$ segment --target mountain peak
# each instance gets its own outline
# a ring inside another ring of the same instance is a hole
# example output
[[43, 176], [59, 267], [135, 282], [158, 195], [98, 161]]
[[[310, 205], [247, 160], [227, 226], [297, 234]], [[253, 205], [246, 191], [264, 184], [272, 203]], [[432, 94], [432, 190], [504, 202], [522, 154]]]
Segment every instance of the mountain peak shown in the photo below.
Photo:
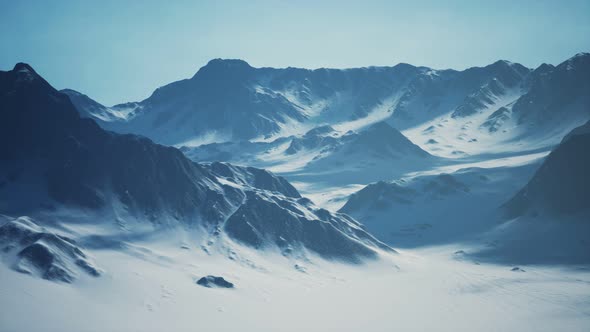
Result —
[[29, 64], [20, 62], [15, 65], [13, 70], [16, 71], [30, 71], [28, 72], [36, 73], [35, 72], [31, 66]]
[[587, 74], [590, 69], [590, 53], [580, 52], [559, 64], [555, 68], [558, 70], [565, 72], [574, 72], [580, 75], [580, 77], [587, 77]]
[[530, 71], [532, 70], [524, 66], [519, 63], [512, 62], [507, 60], [499, 60], [488, 66], [490, 67], [506, 69], [509, 69], [518, 72], [522, 74]]
[[16, 75], [17, 81], [21, 82], [26, 81], [30, 82], [40, 77], [32, 67], [28, 64], [19, 62], [14, 66], [13, 71]]
[[323, 135], [331, 133], [335, 131], [333, 127], [329, 125], [323, 125], [314, 128], [308, 131], [305, 135], [306, 136], [314, 136]]
[[216, 66], [235, 67], [251, 67], [246, 61], [239, 59], [230, 59], [216, 58], [209, 61], [206, 66]]
[[360, 133], [361, 140], [369, 144], [381, 145], [387, 142], [388, 143], [403, 141], [410, 141], [400, 132], [394, 128], [384, 121], [383, 121], [370, 125], [365, 131]]
[[590, 57], [590, 52], [580, 52], [576, 54], [571, 58], [581, 58]]
[[64, 93], [68, 95], [72, 95], [87, 96], [83, 94], [82, 93], [72, 89], [66, 88], [65, 89], [59, 90], [59, 92]]
[[12, 86], [13, 89], [19, 88], [33, 88], [48, 89], [48, 91], [56, 92], [57, 91], [39, 75], [30, 65], [25, 63], [20, 62], [15, 65], [13, 69], [8, 71], [0, 71], [0, 86], [5, 85]]
[[514, 63], [510, 61], [501, 59], [492, 64], [492, 65], [501, 66], [499, 65], [506, 66], [512, 66]]
[[234, 76], [239, 76], [245, 73], [249, 72], [254, 69], [246, 61], [238, 59], [225, 59], [217, 58], [211, 60], [192, 77], [194, 78], [198, 76], [211, 74], [214, 75], [218, 75], [220, 74]]
[[584, 65], [590, 62], [590, 53], [582, 52], [580, 52], [570, 58], [560, 65], [567, 64], [567, 66], [571, 68], [572, 66], [583, 65]]

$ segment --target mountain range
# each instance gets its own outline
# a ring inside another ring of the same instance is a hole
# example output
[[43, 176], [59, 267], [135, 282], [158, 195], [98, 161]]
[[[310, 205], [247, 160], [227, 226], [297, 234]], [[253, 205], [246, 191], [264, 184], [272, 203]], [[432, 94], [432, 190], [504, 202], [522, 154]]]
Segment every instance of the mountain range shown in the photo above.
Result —
[[[403, 131], [447, 115], [453, 119], [478, 117], [477, 127], [489, 133], [511, 131], [511, 120], [520, 125], [533, 126], [552, 121], [560, 121], [553, 126], [572, 129], [583, 122], [571, 125], [588, 115], [588, 77], [590, 57], [589, 53], [581, 53], [556, 66], [544, 64], [533, 70], [509, 61], [498, 61], [488, 66], [470, 68], [463, 71], [434, 69], [403, 64], [390, 67], [375, 67], [348, 69], [324, 69], [310, 70], [295, 68], [278, 69], [270, 68], [253, 68], [244, 61], [215, 59], [199, 70], [192, 78], [172, 83], [157, 89], [146, 100], [105, 107], [72, 90], [64, 90], [72, 99], [82, 116], [91, 117], [107, 129], [144, 135], [162, 144], [192, 146], [209, 143], [250, 140], [270, 140], [292, 134], [302, 135], [314, 127], [328, 124], [341, 131], [361, 129], [373, 123], [386, 120], [395, 128]], [[531, 135], [536, 134], [522, 127], [514, 135]], [[560, 110], [574, 107], [573, 111], [562, 111], [566, 118], [553, 118]]]
[[[580, 53], [557, 66], [543, 65], [533, 70], [506, 60], [462, 71], [434, 69], [403, 64], [394, 66], [345, 69], [254, 68], [240, 60], [212, 60], [191, 78], [160, 87], [146, 100], [107, 107], [72, 89], [57, 91], [27, 64], [19, 63], [10, 71], [0, 72], [0, 161], [0, 211], [5, 219], [0, 235], [11, 238], [21, 233], [16, 241], [8, 241], [3, 254], [15, 270], [67, 282], [74, 281], [78, 269], [99, 276], [100, 268], [84, 254], [84, 247], [126, 247], [136, 234], [154, 234], [172, 229], [186, 229], [205, 252], [220, 251], [235, 260], [240, 247], [277, 251], [287, 258], [314, 256], [356, 263], [395, 251], [376, 238], [394, 246], [413, 246], [467, 239], [495, 227], [496, 222], [528, 216], [586, 215], [586, 136], [590, 112], [590, 54]], [[80, 225], [89, 223], [102, 230], [94, 235], [79, 231]]]
[[[107, 130], [144, 135], [157, 142], [178, 147], [191, 159], [201, 162], [222, 161], [268, 169], [294, 182], [315, 184], [320, 181], [328, 188], [346, 185], [365, 185], [373, 182], [398, 178], [409, 172], [424, 170], [465, 161], [551, 150], [570, 131], [590, 119], [589, 79], [590, 53], [580, 53], [556, 66], [544, 64], [535, 69], [502, 60], [484, 67], [475, 67], [464, 70], [440, 70], [403, 64], [390, 67], [340, 69], [255, 68], [240, 60], [212, 60], [191, 78], [158, 88], [147, 100], [106, 107], [75, 91], [65, 89], [82, 117], [90, 117]], [[367, 140], [375, 140], [370, 144], [362, 144]], [[392, 146], [388, 153], [386, 145]]]
[[[181, 228], [195, 233], [195, 238], [207, 238], [203, 251], [214, 245], [226, 247], [245, 245], [256, 248], [277, 248], [286, 256], [304, 255], [307, 250], [326, 258], [357, 262], [364, 258], [377, 257], [378, 253], [393, 251], [366, 232], [361, 224], [346, 215], [330, 212], [314, 205], [284, 179], [264, 170], [221, 163], [200, 164], [191, 161], [175, 148], [159, 145], [146, 138], [129, 134], [122, 135], [103, 130], [91, 119], [80, 117], [67, 95], [54, 89], [28, 65], [20, 63], [12, 71], [0, 72], [0, 106], [2, 121], [0, 125], [0, 156], [1, 164], [0, 209], [13, 226], [4, 229], [8, 235], [15, 229], [65, 239], [60, 242], [43, 243], [44, 251], [34, 251], [29, 263], [44, 271], [42, 275], [51, 279], [57, 274], [46, 271], [57, 269], [60, 281], [71, 281], [74, 276], [67, 273], [66, 263], [53, 266], [51, 262], [69, 259], [81, 260], [71, 255], [59, 259], [59, 249], [65, 243], [73, 244], [82, 236], [74, 230], [79, 225], [89, 223], [112, 234], [91, 236], [90, 247], [106, 243], [110, 246], [120, 246], [123, 241], [111, 240], [123, 233], [157, 232], [162, 229]], [[5, 248], [4, 255], [23, 256], [29, 247], [21, 247], [24, 242], [17, 239], [16, 243]], [[26, 223], [15, 217], [28, 215]]]

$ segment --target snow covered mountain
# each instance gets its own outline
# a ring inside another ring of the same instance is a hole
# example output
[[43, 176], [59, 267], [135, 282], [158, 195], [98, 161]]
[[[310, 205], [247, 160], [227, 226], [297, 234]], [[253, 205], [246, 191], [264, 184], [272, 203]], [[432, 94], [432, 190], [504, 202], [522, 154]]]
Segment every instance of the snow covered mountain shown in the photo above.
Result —
[[208, 161], [220, 160], [269, 169], [286, 177], [291, 181], [338, 186], [356, 183], [365, 184], [385, 178], [394, 178], [407, 172], [421, 170], [443, 162], [440, 158], [431, 155], [410, 141], [398, 131], [385, 122], [378, 122], [362, 130], [342, 132], [330, 126], [318, 126], [299, 136], [291, 136], [280, 138], [270, 142], [251, 142], [245, 141], [208, 144], [192, 148], [186, 147], [180, 148], [188, 157], [196, 161]]
[[580, 53], [556, 66], [544, 64], [531, 72], [509, 76], [503, 80], [495, 79], [489, 82], [482, 88], [465, 99], [465, 103], [454, 110], [403, 132], [408, 137], [426, 150], [434, 154], [453, 158], [486, 154], [516, 153], [554, 148], [566, 134], [590, 119], [590, 98], [588, 93], [590, 86], [590, 53]]
[[[92, 120], [79, 117], [68, 96], [55, 90], [28, 65], [18, 63], [12, 71], [0, 72], [0, 169], [0, 212], [12, 216], [28, 215], [31, 219], [26, 223], [13, 218], [9, 222], [19, 229], [26, 229], [41, 234], [54, 234], [65, 243], [55, 245], [61, 248], [79, 238], [90, 238], [90, 247], [102, 243], [117, 247], [123, 245], [120, 236], [127, 238], [161, 230], [178, 228], [191, 230], [196, 238], [204, 238], [203, 250], [226, 250], [241, 243], [257, 248], [278, 248], [287, 256], [305, 255], [308, 250], [323, 257], [355, 262], [368, 257], [376, 257], [379, 251], [392, 251], [367, 233], [361, 224], [346, 215], [330, 212], [314, 205], [285, 180], [263, 170], [218, 163], [200, 164], [190, 161], [178, 149], [158, 145], [143, 137], [117, 134], [103, 130]], [[80, 230], [83, 224], [92, 224], [94, 231]]]
[[[391, 67], [375, 67], [340, 70], [334, 69], [309, 70], [294, 68], [279, 69], [269, 68], [253, 68], [244, 61], [215, 59], [199, 70], [192, 78], [172, 83], [158, 89], [147, 99], [138, 103], [132, 115], [127, 117], [92, 115], [94, 105], [76, 97], [74, 102], [83, 114], [90, 114], [104, 127], [118, 131], [142, 134], [158, 142], [170, 145], [198, 145], [207, 143], [259, 139], [267, 140], [294, 134], [303, 134], [314, 127], [327, 124], [344, 131], [359, 129], [390, 117], [393, 127], [406, 129], [451, 111], [457, 116], [468, 115], [518, 88], [530, 71], [521, 65], [500, 61], [484, 68], [473, 68], [463, 71], [439, 70], [402, 64]], [[106, 108], [108, 114], [115, 113]]]
[[[191, 78], [170, 84], [157, 90], [145, 101], [102, 108], [71, 91], [67, 92], [81, 114], [92, 117], [104, 128], [125, 133], [139, 133], [164, 144], [180, 146], [185, 154], [195, 161], [226, 161], [239, 164], [267, 168], [299, 184], [309, 185], [321, 178], [327, 186], [363, 185], [380, 180], [392, 180], [409, 172], [452, 162], [474, 161], [491, 156], [506, 156], [527, 152], [549, 151], [568, 132], [590, 119], [590, 103], [588, 99], [590, 53], [581, 53], [557, 66], [543, 65], [534, 70], [506, 61], [498, 61], [488, 66], [470, 68], [462, 71], [433, 69], [402, 64], [391, 67], [373, 67], [341, 70], [331, 69], [308, 70], [295, 68], [254, 68], [239, 60], [212, 60]], [[408, 140], [386, 135], [366, 146], [355, 142], [373, 134], [373, 125], [383, 122], [398, 130], [413, 143], [438, 158], [413, 158], [404, 153], [382, 155], [376, 149]]]

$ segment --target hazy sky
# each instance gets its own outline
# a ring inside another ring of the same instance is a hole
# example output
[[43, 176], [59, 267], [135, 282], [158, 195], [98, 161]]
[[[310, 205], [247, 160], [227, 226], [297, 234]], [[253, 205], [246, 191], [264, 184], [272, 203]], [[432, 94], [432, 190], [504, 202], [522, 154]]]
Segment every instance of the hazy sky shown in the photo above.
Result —
[[324, 68], [358, 67], [373, 65], [393, 65], [402, 62], [439, 68], [463, 68], [487, 64], [499, 59], [507, 59], [533, 68], [544, 62], [556, 64], [582, 51], [590, 51], [590, 0], [574, 1], [489, 1], [321, 1], [257, 1], [253, 0], [233, 1], [54, 1], [0, 0], [0, 70], [9, 70], [18, 62], [28, 62], [56, 88], [74, 88], [107, 105], [144, 99], [157, 87], [179, 79], [190, 77], [211, 58], [241, 58], [254, 66]]

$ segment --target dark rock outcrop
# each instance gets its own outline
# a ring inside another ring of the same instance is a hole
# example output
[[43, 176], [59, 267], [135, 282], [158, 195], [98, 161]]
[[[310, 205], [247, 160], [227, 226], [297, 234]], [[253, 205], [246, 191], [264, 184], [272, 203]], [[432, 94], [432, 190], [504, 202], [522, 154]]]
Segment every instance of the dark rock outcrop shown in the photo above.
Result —
[[209, 275], [199, 279], [196, 283], [199, 285], [209, 288], [234, 288], [234, 284], [226, 280], [222, 277], [215, 276], [211, 275]]
[[70, 238], [56, 234], [38, 225], [31, 219], [27, 217], [21, 217], [9, 221], [0, 227], [0, 239], [2, 254], [11, 257], [12, 262], [12, 268], [19, 272], [38, 276], [48, 280], [71, 283], [78, 277], [80, 272], [96, 277], [102, 273], [95, 266], [75, 241]]
[[553, 215], [579, 215], [590, 216], [590, 207], [589, 203], [590, 191], [590, 133], [587, 129], [587, 124], [571, 132], [556, 149], [552, 151], [527, 185], [503, 206], [506, 216], [510, 218], [526, 215], [548, 214]]

